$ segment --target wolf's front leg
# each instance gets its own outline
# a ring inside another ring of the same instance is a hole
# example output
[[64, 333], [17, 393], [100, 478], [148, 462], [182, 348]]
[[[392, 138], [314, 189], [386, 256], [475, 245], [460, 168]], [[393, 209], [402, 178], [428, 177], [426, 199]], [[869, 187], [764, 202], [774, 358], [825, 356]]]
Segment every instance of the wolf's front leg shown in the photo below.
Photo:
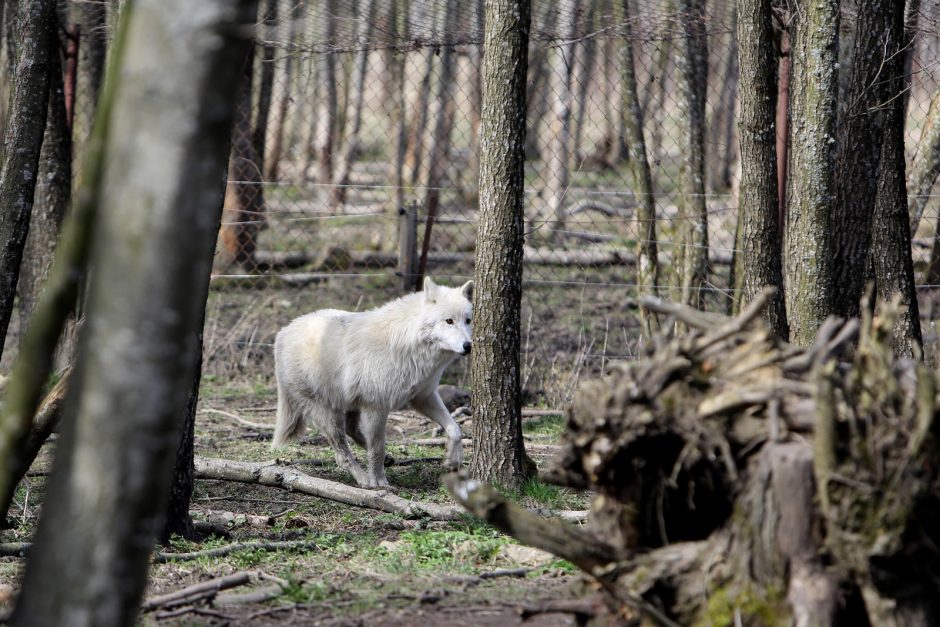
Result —
[[385, 487], [389, 486], [385, 471], [386, 447], [386, 428], [388, 412], [375, 409], [364, 409], [360, 412], [358, 429], [362, 437], [366, 452], [367, 472], [370, 478], [371, 487]]
[[454, 470], [460, 467], [463, 460], [463, 454], [462, 435], [460, 427], [448, 411], [436, 389], [429, 394], [412, 399], [411, 405], [415, 410], [425, 415], [445, 430], [448, 440], [444, 465], [449, 469]]

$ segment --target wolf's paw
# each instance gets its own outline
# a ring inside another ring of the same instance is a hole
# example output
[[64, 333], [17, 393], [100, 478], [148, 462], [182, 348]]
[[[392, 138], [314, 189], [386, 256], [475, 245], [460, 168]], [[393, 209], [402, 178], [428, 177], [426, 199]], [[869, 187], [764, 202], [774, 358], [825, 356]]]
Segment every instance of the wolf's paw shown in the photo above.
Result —
[[382, 477], [380, 478], [370, 478], [366, 481], [360, 484], [360, 487], [371, 489], [387, 489], [391, 487], [386, 477]]

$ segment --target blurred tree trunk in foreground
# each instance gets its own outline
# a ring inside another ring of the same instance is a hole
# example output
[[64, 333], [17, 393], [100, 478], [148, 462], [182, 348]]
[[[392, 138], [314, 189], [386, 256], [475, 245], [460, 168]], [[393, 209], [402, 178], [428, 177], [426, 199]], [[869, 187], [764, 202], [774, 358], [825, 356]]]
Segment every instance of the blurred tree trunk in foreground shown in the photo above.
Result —
[[6, 334], [14, 306], [18, 278], [30, 220], [48, 109], [51, 52], [56, 49], [59, 40], [55, 37], [56, 19], [56, 0], [19, 0], [16, 8], [17, 26], [15, 30], [17, 37], [11, 101], [8, 111], [0, 170], [0, 355], [5, 342]]
[[524, 169], [526, 118], [525, 97], [530, 11], [529, 0], [495, 0], [486, 3], [480, 171], [480, 204], [474, 290], [473, 350], [471, 357], [471, 386], [474, 391], [473, 406], [474, 449], [470, 469], [471, 476], [508, 486], [519, 486], [531, 472], [524, 449], [521, 425], [520, 332], [524, 222]]
[[257, 3], [247, 0], [205, 0], [195, 16], [187, 0], [128, 0], [114, 55], [118, 66], [109, 136], [104, 151], [101, 218], [96, 228], [93, 264], [96, 270], [89, 294], [87, 319], [63, 432], [36, 538], [36, 547], [27, 564], [23, 587], [13, 618], [13, 625], [133, 624], [145, 586], [150, 552], [163, 521], [178, 424], [187, 402], [196, 363], [194, 347], [205, 305], [214, 238], [219, 224], [218, 200], [230, 138], [235, 89], [247, 49], [246, 28], [253, 20]]

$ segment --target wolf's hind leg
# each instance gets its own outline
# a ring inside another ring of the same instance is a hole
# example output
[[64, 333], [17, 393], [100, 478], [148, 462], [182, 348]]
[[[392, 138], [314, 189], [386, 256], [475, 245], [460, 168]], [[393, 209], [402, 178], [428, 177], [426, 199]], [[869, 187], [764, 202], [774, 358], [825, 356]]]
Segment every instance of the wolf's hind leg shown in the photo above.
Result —
[[359, 431], [365, 443], [367, 468], [370, 478], [376, 487], [389, 486], [385, 471], [386, 453], [386, 426], [388, 414], [386, 410], [366, 409], [361, 412], [359, 423]]
[[355, 458], [348, 444], [346, 437], [346, 414], [342, 411], [334, 411], [318, 407], [315, 411], [330, 413], [315, 422], [323, 426], [324, 434], [334, 450], [337, 465], [349, 472], [361, 487], [375, 487], [370, 480], [369, 476]]

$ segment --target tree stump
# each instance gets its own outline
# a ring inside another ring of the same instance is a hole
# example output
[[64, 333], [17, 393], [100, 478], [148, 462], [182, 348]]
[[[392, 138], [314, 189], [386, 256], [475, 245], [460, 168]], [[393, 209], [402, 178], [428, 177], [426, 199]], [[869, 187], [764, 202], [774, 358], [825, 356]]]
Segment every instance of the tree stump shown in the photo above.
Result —
[[451, 476], [447, 483], [463, 506], [529, 544], [547, 549], [586, 570], [609, 594], [617, 613], [629, 619], [667, 624], [820, 625], [836, 624], [932, 625], [940, 609], [935, 591], [940, 578], [940, 535], [934, 514], [940, 510], [935, 413], [938, 406], [936, 376], [917, 360], [897, 358], [892, 350], [891, 329], [901, 309], [896, 300], [857, 320], [827, 319], [809, 348], [791, 346], [771, 334], [759, 315], [773, 293], [767, 290], [734, 319], [648, 298], [641, 305], [663, 317], [665, 330], [681, 321], [690, 331], [679, 337], [662, 333], [638, 361], [613, 364], [603, 378], [584, 383], [570, 412], [562, 449], [546, 475], [550, 481], [594, 492], [588, 527], [581, 529], [525, 513], [486, 486]]

